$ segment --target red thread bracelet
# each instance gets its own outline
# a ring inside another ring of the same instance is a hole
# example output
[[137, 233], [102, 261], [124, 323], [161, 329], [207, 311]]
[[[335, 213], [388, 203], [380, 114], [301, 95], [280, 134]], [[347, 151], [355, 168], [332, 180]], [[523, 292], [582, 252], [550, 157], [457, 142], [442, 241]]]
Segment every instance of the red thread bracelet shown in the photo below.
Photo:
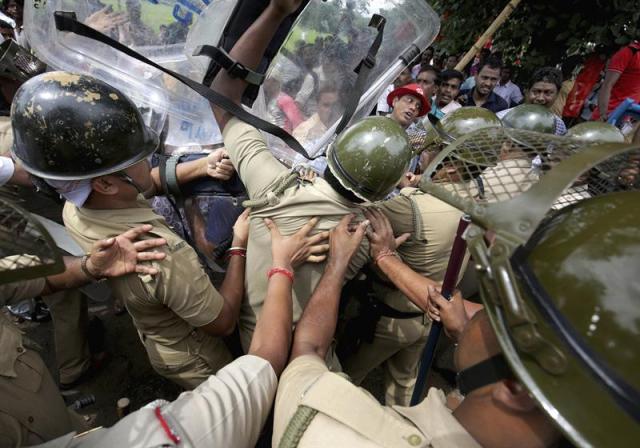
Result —
[[389, 250], [385, 250], [378, 254], [378, 255], [375, 259], [374, 263], [377, 264], [378, 264], [381, 259], [388, 256], [394, 256], [398, 257], [398, 255], [396, 251]]
[[234, 249], [232, 250], [228, 250], [227, 253], [227, 258], [229, 258], [236, 255], [239, 256], [246, 258], [246, 250], [238, 249]]
[[270, 269], [267, 273], [267, 276], [269, 280], [273, 275], [277, 274], [281, 274], [285, 276], [293, 283], [294, 279], [294, 274], [293, 272], [283, 268], [275, 267]]

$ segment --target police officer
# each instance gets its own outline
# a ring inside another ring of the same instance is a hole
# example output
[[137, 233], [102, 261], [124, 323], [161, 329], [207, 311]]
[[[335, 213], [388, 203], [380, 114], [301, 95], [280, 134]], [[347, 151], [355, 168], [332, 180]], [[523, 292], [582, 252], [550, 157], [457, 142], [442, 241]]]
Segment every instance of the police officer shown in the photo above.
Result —
[[[0, 200], [0, 214], [3, 218], [0, 228], [0, 252], [3, 256], [0, 260], [0, 305], [4, 306], [23, 299], [80, 286], [98, 278], [122, 276], [135, 271], [147, 275], [155, 275], [157, 270], [140, 262], [165, 258], [165, 253], [149, 251], [166, 243], [163, 239], [150, 239], [134, 242], [138, 238], [151, 230], [151, 226], [140, 226], [107, 240], [98, 241], [92, 247], [91, 253], [80, 258], [60, 257], [50, 237], [37, 221], [29, 213], [5, 200]], [[0, 446], [19, 446], [40, 443], [65, 434], [71, 431], [86, 430], [86, 424], [81, 417], [67, 409], [49, 372], [37, 352], [32, 349], [30, 342], [14, 324], [4, 314], [0, 314], [0, 372]]]
[[[220, 108], [214, 106], [213, 111], [224, 138], [225, 147], [252, 200], [257, 200], [252, 207], [250, 235], [248, 246], [246, 288], [247, 300], [240, 313], [240, 328], [243, 345], [247, 347], [265, 296], [267, 284], [265, 273], [271, 264], [267, 229], [262, 222], [262, 218], [272, 218], [285, 234], [291, 234], [301, 227], [310, 216], [319, 217], [317, 231], [325, 231], [336, 225], [344, 214], [355, 212], [362, 218], [357, 204], [383, 199], [390, 193], [407, 169], [411, 156], [406, 134], [399, 124], [386, 117], [368, 117], [354, 124], [339, 135], [327, 153], [328, 166], [324, 173], [324, 178], [317, 178], [312, 182], [300, 182], [271, 154], [263, 137], [257, 129], [231, 116]], [[297, 0], [273, 0], [250, 28], [242, 36], [230, 52], [231, 57], [251, 69], [256, 69], [279, 24], [302, 4]], [[294, 323], [300, 317], [302, 310], [321, 275], [321, 266], [305, 265], [297, 272], [294, 287]], [[245, 81], [221, 71], [211, 87], [239, 105], [242, 94], [247, 85]], [[353, 259], [348, 275], [349, 279], [365, 264], [369, 256], [364, 246]], [[333, 358], [332, 365], [338, 367], [337, 360]]]
[[[426, 318], [407, 296], [405, 291], [399, 291], [388, 279], [372, 274], [373, 280], [371, 285], [373, 297], [369, 296], [369, 300], [378, 300], [394, 310], [391, 314], [397, 312], [405, 314], [405, 318], [396, 318], [381, 310], [371, 343], [363, 342], [354, 353], [341, 360], [345, 371], [356, 384], [360, 383], [371, 370], [382, 364], [385, 378], [385, 401], [387, 405], [408, 405], [415, 382], [418, 364], [430, 327], [430, 320]], [[462, 213], [444, 202], [415, 188], [405, 188], [395, 198], [379, 203], [378, 207], [389, 219], [395, 234], [411, 233], [411, 238], [397, 248], [398, 255], [414, 270], [434, 282], [443, 281], [458, 223]], [[441, 133], [449, 138], [449, 142], [482, 128], [502, 126], [495, 114], [487, 109], [475, 107], [465, 107], [450, 113], [437, 123]], [[444, 142], [437, 135], [430, 145], [438, 146]], [[411, 290], [414, 300], [424, 292]], [[375, 314], [377, 310], [367, 309], [364, 313]]]
[[[292, 361], [282, 375], [276, 400], [274, 444], [282, 447], [327, 446], [447, 446], [466, 447], [489, 446], [555, 446], [563, 435], [577, 446], [625, 446], [640, 435], [636, 417], [638, 386], [635, 364], [638, 358], [638, 329], [629, 323], [637, 320], [637, 307], [632, 306], [637, 296], [636, 267], [640, 261], [640, 235], [637, 230], [639, 191], [615, 193], [585, 200], [544, 220], [546, 214], [566, 183], [581, 174], [586, 162], [602, 161], [605, 151], [598, 150], [566, 160], [564, 171], [529, 195], [517, 206], [492, 210], [490, 227], [472, 227], [467, 237], [482, 277], [482, 296], [486, 311], [469, 310], [460, 296], [448, 303], [421, 277], [391, 253], [395, 244], [391, 226], [378, 211], [367, 212], [372, 228], [367, 232], [373, 257], [381, 257], [378, 265], [401, 289], [421, 285], [425, 292], [419, 306], [440, 321], [458, 342], [455, 358], [460, 389], [466, 396], [460, 404], [447, 404], [443, 392], [432, 388], [424, 401], [415, 407], [381, 407], [374, 398], [327, 368], [321, 357], [329, 344], [337, 309], [339, 284], [346, 269], [338, 264], [330, 277], [325, 275], [298, 324], [292, 348]], [[484, 243], [485, 229], [496, 233], [491, 249]], [[354, 251], [355, 242], [342, 241], [341, 249]], [[471, 218], [483, 221], [487, 208]], [[617, 155], [621, 154], [621, 148], [608, 147]], [[332, 244], [329, 258], [338, 248]]]
[[130, 275], [109, 281], [114, 294], [124, 303], [132, 317], [153, 367], [157, 372], [186, 388], [192, 389], [233, 359], [220, 336], [229, 334], [234, 328], [242, 296], [246, 239], [246, 217], [239, 219], [234, 238], [228, 272], [219, 292], [213, 287], [194, 250], [166, 226], [165, 221], [153, 212], [143, 196], [151, 196], [158, 188], [152, 178], [147, 158], [154, 152], [158, 144], [158, 136], [144, 125], [139, 112], [131, 101], [119, 91], [94, 78], [63, 72], [49, 72], [33, 78], [21, 86], [14, 100], [12, 119], [15, 139], [14, 154], [31, 174], [44, 178], [68, 199], [63, 214], [64, 224], [81, 247], [88, 249], [96, 241], [143, 224], [154, 225], [153, 234], [167, 241], [166, 258], [157, 264], [158, 276]]

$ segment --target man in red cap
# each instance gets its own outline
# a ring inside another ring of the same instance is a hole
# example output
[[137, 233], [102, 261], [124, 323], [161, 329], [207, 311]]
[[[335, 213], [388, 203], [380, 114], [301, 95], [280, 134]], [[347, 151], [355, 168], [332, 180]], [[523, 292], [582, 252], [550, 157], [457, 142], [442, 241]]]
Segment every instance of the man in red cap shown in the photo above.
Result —
[[413, 83], [394, 89], [387, 97], [387, 103], [393, 109], [389, 117], [401, 125], [405, 130], [414, 122], [416, 118], [423, 116], [430, 110], [430, 104], [424, 93], [423, 89], [417, 83]]

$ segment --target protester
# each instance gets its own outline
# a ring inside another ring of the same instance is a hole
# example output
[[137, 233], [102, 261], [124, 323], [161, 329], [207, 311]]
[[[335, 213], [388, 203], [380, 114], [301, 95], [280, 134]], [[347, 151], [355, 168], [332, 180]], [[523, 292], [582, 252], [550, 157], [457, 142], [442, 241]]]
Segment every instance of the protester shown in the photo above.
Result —
[[494, 89], [497, 84], [501, 74], [502, 64], [498, 59], [488, 58], [481, 65], [475, 78], [476, 82], [474, 87], [469, 90], [461, 90], [458, 101], [465, 106], [476, 106], [485, 108], [495, 113], [508, 108], [507, 102], [495, 93]]
[[456, 100], [460, 91], [460, 86], [465, 76], [460, 72], [456, 70], [443, 70], [438, 76], [435, 99], [432, 104], [431, 112], [435, 117], [439, 119], [443, 117], [448, 113], [462, 107]]
[[521, 103], [523, 99], [522, 93], [519, 87], [511, 81], [512, 71], [512, 66], [504, 66], [501, 71], [501, 75], [500, 80], [494, 89], [494, 92], [503, 98], [507, 103], [508, 107], [514, 107]]
[[411, 73], [408, 69], [404, 69], [392, 84], [387, 87], [380, 97], [377, 104], [377, 115], [386, 115], [390, 113], [391, 109], [387, 102], [388, 95], [395, 89], [404, 86], [413, 82], [413, 79]]
[[430, 102], [436, 90], [439, 73], [433, 66], [427, 65], [421, 67], [415, 79], [417, 84], [422, 88], [424, 95]]
[[592, 116], [593, 120], [607, 121], [609, 115], [625, 98], [630, 98], [636, 102], [640, 102], [640, 41], [636, 40], [617, 51], [608, 62], [605, 78], [602, 86], [598, 95], [598, 106]]

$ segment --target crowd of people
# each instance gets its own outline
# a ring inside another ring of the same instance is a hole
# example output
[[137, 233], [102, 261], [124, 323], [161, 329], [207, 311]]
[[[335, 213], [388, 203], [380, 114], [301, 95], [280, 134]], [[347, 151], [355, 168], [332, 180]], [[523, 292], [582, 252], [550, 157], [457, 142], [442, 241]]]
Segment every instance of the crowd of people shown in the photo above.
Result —
[[[163, 137], [146, 125], [136, 105], [116, 88], [90, 75], [18, 66], [5, 59], [30, 54], [22, 47], [0, 60], [0, 86], [6, 112], [0, 119], [0, 185], [14, 185], [28, 212], [0, 194], [0, 306], [42, 295], [53, 314], [58, 385], [39, 355], [4, 313], [0, 313], [0, 446], [219, 446], [506, 447], [597, 446], [612, 440], [620, 447], [637, 436], [637, 378], [629, 360], [637, 359], [637, 299], [639, 150], [623, 142], [640, 143], [640, 130], [624, 135], [615, 125], [601, 122], [628, 96], [638, 101], [640, 57], [633, 44], [618, 51], [608, 64], [594, 121], [565, 123], [559, 102], [569, 98], [561, 70], [542, 66], [520, 88], [512, 81], [515, 71], [485, 49], [466, 73], [456, 69], [458, 56], [438, 57], [430, 46], [387, 87], [370, 116], [355, 121], [340, 133], [309, 171], [292, 170], [274, 156], [262, 132], [213, 103], [211, 107], [225, 144], [204, 157], [178, 163], [151, 164]], [[92, 428], [65, 404], [59, 392], [83, 384], [105, 355], [87, 342], [87, 300], [77, 288], [107, 279], [112, 299], [126, 308], [154, 371], [186, 390], [174, 401], [155, 400], [107, 428]], [[282, 57], [300, 76], [267, 79], [262, 87], [272, 120], [303, 143], [322, 138], [335, 121], [347, 74], [317, 71], [316, 51], [340, 51], [321, 38]], [[196, 210], [189, 217], [191, 227], [178, 235], [149, 199], [170, 194], [198, 178], [225, 184], [238, 176], [249, 200], [229, 233], [222, 282], [212, 282], [209, 260], [218, 249], [208, 236], [210, 223]], [[543, 181], [549, 168], [556, 176], [545, 194], [538, 194], [530, 206], [517, 203], [486, 221], [474, 207], [481, 226], [466, 235], [470, 250], [463, 252], [453, 294], [445, 299], [443, 288], [463, 211], [417, 187], [429, 181], [463, 185], [475, 205], [499, 204]], [[272, 0], [228, 52], [243, 67], [257, 69], [281, 24], [301, 6], [301, 0]], [[87, 255], [63, 258], [56, 272], [35, 269], [57, 250], [47, 235], [34, 237], [36, 201], [60, 199], [53, 216]], [[440, 370], [456, 375], [457, 382], [414, 396], [420, 364], [434, 322], [441, 323], [447, 336], [438, 355]], [[510, 140], [496, 141], [495, 161], [444, 157], [434, 169], [432, 163], [459, 139], [484, 130], [512, 130]], [[544, 157], [558, 157], [565, 146], [575, 152], [602, 144], [615, 156], [615, 177], [593, 167], [608, 157], [596, 151], [556, 174]], [[248, 82], [221, 69], [210, 87], [240, 107]], [[384, 396], [379, 400], [359, 385], [375, 368], [382, 372]], [[7, 0], [2, 9], [22, 22], [21, 1]], [[567, 185], [578, 199], [572, 207], [556, 206]], [[541, 140], [540, 151], [517, 136]], [[622, 344], [623, 357], [608, 354]], [[464, 174], [460, 160], [474, 167]], [[573, 315], [589, 315], [588, 325]]]

